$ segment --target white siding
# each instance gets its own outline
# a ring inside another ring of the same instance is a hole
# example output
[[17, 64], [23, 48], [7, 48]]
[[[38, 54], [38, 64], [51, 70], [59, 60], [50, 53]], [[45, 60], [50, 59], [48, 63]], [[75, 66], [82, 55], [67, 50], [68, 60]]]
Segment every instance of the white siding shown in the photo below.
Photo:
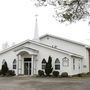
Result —
[[85, 56], [86, 51], [85, 53], [86, 48], [82, 45], [77, 44], [73, 43], [63, 40], [58, 39], [51, 37], [50, 36], [47, 40], [47, 37], [45, 37], [40, 40], [40, 41], [45, 44], [52, 46], [53, 44], [53, 46], [57, 46], [57, 48], [67, 51], [78, 54], [84, 56]]
[[[76, 71], [73, 71], [72, 69], [73, 67], [72, 60], [71, 56], [67, 55], [67, 54], [52, 50], [38, 45], [36, 44], [29, 43], [22, 45], [25, 46], [35, 49], [39, 51], [37, 57], [37, 62], [33, 62], [36, 64], [34, 64], [37, 70], [34, 72], [37, 74], [39, 69], [40, 71], [41, 69], [41, 63], [44, 57], [46, 60], [47, 61], [48, 61], [48, 57], [51, 56], [52, 58], [52, 65], [54, 71], [55, 69], [55, 61], [57, 57], [60, 61], [60, 70], [57, 70], [61, 73], [60, 74], [63, 72], [68, 72], [69, 75], [71, 75], [79, 73], [78, 68], [78, 61], [80, 60], [76, 59]], [[50, 45], [50, 44], [52, 45], [56, 45], [61, 49], [62, 49], [78, 54], [83, 56], [84, 57], [82, 61], [82, 65], [83, 63], [82, 67], [83, 67], [84, 64], [87, 65], [87, 67], [83, 69], [84, 68], [82, 68], [82, 72], [88, 72], [89, 68], [88, 69], [88, 51], [85, 49], [86, 48], [80, 45], [74, 44], [69, 42], [57, 40], [52, 38], [48, 39], [50, 40], [44, 39], [41, 41], [44, 43], [46, 43]], [[16, 54], [13, 50], [13, 49], [9, 51], [0, 55], [0, 69], [2, 65], [2, 61], [4, 58], [7, 62], [9, 69], [12, 69], [12, 63], [15, 58], [17, 61], [17, 51]], [[68, 67], [64, 67], [62, 64], [62, 60], [65, 56], [66, 57], [69, 59], [69, 65]], [[17, 71], [16, 69], [16, 73], [17, 75]]]
[[[0, 55], [0, 70], [2, 66], [2, 62], [4, 58], [7, 63], [9, 69], [12, 70], [13, 70], [13, 60], [16, 59], [17, 61], [17, 57], [15, 53], [16, 52], [10, 51], [6, 53]], [[17, 73], [16, 69], [15, 72]], [[16, 68], [17, 68], [17, 67], [16, 66]]]
[[85, 51], [85, 57], [83, 61], [83, 65], [86, 65], [86, 67], [83, 67], [83, 72], [89, 72], [89, 53], [87, 48]]
[[[41, 71], [41, 63], [44, 57], [46, 60], [47, 61], [48, 61], [48, 57], [51, 56], [52, 58], [52, 65], [54, 71], [55, 69], [55, 61], [57, 57], [60, 61], [60, 65], [61, 67], [60, 68], [62, 69], [58, 70], [60, 74], [63, 72], [68, 72], [69, 75], [71, 75], [71, 57], [68, 55], [58, 52], [51, 50], [47, 48], [42, 47], [37, 45], [31, 44], [27, 44], [27, 46], [28, 46], [35, 49], [39, 50], [38, 56], [37, 59], [38, 59], [37, 66], [37, 73], [40, 68]], [[66, 57], [69, 59], [69, 66], [67, 67], [63, 67], [62, 64], [62, 60], [65, 56]]]

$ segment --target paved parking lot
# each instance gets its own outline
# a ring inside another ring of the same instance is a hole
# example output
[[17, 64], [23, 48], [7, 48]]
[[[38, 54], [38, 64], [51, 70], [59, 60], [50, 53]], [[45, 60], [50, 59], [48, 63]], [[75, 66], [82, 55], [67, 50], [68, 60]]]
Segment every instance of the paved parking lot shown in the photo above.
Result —
[[90, 78], [83, 79], [81, 78], [77, 79], [76, 77], [76, 79], [70, 78], [41, 78], [27, 77], [0, 77], [0, 90], [90, 90]]

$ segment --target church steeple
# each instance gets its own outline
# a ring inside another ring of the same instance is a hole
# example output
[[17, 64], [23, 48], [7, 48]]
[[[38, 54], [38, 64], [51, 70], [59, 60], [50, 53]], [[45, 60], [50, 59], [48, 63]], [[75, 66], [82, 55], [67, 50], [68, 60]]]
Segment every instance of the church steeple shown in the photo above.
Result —
[[37, 19], [38, 15], [35, 15], [36, 18], [35, 25], [34, 37], [33, 40], [35, 41], [39, 41], [39, 36], [38, 27], [38, 23]]

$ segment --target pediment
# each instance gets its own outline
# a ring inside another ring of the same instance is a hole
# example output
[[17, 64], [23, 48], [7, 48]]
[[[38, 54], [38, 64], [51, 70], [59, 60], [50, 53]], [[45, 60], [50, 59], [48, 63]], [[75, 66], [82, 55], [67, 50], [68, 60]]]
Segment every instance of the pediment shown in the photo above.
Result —
[[31, 55], [32, 54], [37, 55], [39, 51], [35, 49], [29, 47], [23, 46], [21, 46], [16, 48], [12, 51], [16, 52], [17, 55], [20, 54], [20, 53], [25, 51], [26, 52], [30, 54]]

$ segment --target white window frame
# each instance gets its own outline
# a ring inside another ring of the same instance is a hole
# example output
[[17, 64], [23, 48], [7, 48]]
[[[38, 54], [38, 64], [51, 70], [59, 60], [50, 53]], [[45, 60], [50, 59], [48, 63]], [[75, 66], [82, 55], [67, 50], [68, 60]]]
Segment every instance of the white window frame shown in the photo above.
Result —
[[16, 69], [17, 65], [16, 67], [16, 59], [14, 59], [13, 62], [13, 69]]
[[[55, 60], [55, 70], [60, 70], [60, 62], [58, 58]], [[59, 66], [59, 68], [56, 68], [56, 66]], [[58, 61], [58, 62], [57, 63], [57, 61]]]
[[65, 56], [62, 60], [62, 64], [64, 67], [68, 67], [69, 65], [69, 59], [66, 57]]
[[73, 58], [73, 70], [75, 70], [75, 58]]
[[42, 66], [42, 70], [45, 70], [45, 68], [43, 68], [44, 67], [46, 67], [46, 60], [44, 58], [42, 61]]

